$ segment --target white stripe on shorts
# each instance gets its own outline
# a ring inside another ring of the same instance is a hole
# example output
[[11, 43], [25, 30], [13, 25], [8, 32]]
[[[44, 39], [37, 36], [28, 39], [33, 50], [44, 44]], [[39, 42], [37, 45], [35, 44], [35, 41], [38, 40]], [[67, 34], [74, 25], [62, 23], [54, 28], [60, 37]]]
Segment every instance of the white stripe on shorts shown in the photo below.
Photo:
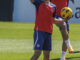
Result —
[[38, 26], [37, 28], [37, 35], [36, 40], [34, 44], [34, 48], [36, 46], [38, 39]]

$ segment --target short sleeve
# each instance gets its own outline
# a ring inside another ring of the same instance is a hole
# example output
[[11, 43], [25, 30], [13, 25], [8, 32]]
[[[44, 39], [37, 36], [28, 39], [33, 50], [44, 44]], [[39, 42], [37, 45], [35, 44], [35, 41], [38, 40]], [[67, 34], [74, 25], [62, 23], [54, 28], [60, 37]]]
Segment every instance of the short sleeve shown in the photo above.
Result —
[[56, 17], [56, 7], [54, 7], [55, 12], [53, 13], [53, 17]]
[[44, 1], [38, 0], [34, 0], [33, 4], [37, 6], [38, 6]]

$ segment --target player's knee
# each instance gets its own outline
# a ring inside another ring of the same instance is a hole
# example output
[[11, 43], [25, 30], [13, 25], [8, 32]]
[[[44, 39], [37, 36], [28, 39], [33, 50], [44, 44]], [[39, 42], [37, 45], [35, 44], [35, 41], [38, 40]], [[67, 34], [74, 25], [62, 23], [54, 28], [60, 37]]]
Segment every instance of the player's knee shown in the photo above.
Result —
[[44, 60], [49, 60], [50, 52], [51, 51], [46, 51], [42, 52], [44, 53]]
[[35, 51], [34, 56], [38, 58], [41, 54], [41, 52], [36, 52]]
[[61, 22], [63, 23], [55, 24], [61, 29], [59, 30], [63, 30], [67, 28], [66, 25], [66, 23], [65, 22]]
[[32, 56], [31, 60], [37, 60], [39, 57], [41, 53], [41, 51], [35, 51], [33, 56]]
[[63, 24], [60, 26], [60, 30], [65, 30], [67, 28], [66, 25], [67, 24]]

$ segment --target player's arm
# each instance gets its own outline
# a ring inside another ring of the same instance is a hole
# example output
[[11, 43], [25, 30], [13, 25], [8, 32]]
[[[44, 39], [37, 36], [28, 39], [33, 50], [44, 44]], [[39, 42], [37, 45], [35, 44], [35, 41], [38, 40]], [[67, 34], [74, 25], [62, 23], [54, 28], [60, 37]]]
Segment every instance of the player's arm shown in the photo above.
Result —
[[64, 21], [61, 19], [57, 19], [56, 10], [56, 5], [54, 8], [55, 12], [53, 14], [53, 23], [56, 24]]
[[39, 0], [30, 0], [32, 4], [36, 5], [40, 5], [43, 1]]
[[53, 23], [55, 24], [63, 22], [68, 21], [68, 19], [64, 19], [60, 18], [56, 19], [58, 18], [53, 18]]
[[53, 18], [53, 23], [55, 24], [60, 23], [65, 21], [63, 19], [59, 19]]
[[69, 19], [58, 18], [58, 16], [56, 14], [56, 7], [54, 7], [55, 11], [53, 14], [53, 23], [55, 24], [63, 22], [68, 20]]

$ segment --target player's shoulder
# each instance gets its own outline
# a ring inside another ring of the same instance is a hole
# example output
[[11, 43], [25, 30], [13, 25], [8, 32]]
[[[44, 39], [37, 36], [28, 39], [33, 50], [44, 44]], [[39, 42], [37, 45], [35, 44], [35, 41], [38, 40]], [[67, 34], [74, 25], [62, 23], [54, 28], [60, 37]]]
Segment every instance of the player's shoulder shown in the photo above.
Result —
[[50, 5], [53, 7], [56, 7], [56, 5], [51, 2], [50, 1]]
[[50, 1], [50, 5], [56, 10], [56, 5], [51, 2]]

